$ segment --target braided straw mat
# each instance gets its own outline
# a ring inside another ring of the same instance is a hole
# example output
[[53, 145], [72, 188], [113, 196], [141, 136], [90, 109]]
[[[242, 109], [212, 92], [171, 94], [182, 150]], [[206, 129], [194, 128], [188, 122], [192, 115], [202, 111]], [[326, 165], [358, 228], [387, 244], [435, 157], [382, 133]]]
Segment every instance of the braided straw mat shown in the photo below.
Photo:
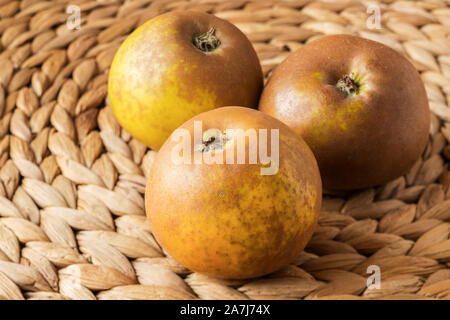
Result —
[[[444, 0], [400, 1], [384, 1], [377, 4], [381, 11], [381, 28], [367, 28], [369, 2], [361, 1], [226, 1], [210, 0], [188, 1], [84, 1], [0, 0], [0, 298], [7, 299], [432, 299], [450, 298], [450, 107], [450, 3]], [[268, 277], [244, 281], [225, 281], [190, 272], [167, 255], [156, 243], [145, 217], [143, 196], [146, 180], [156, 153], [131, 137], [114, 118], [107, 97], [107, 72], [116, 50], [130, 32], [145, 21], [163, 12], [188, 8], [211, 12], [236, 24], [252, 41], [260, 58], [266, 75], [292, 51], [323, 34], [340, 33], [355, 34], [384, 43], [404, 54], [420, 72], [426, 87], [432, 112], [430, 139], [423, 156], [407, 174], [381, 187], [325, 197], [318, 228], [304, 252], [290, 265]], [[70, 30], [66, 24], [66, 7], [77, 4], [81, 11], [81, 29]], [[381, 289], [367, 289], [368, 268], [371, 264], [381, 268]]]

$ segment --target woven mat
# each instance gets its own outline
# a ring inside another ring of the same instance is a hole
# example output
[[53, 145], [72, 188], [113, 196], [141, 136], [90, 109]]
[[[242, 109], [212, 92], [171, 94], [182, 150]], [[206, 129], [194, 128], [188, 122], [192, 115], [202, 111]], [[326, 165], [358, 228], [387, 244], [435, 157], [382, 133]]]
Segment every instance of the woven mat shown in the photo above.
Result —
[[[381, 2], [381, 29], [368, 29], [366, 22], [370, 15], [363, 1], [207, 1], [78, 1], [0, 0], [0, 298], [9, 299], [315, 299], [405, 299], [450, 298], [450, 172], [448, 166], [450, 155], [450, 2], [444, 0]], [[307, 248], [290, 266], [264, 278], [244, 281], [217, 280], [189, 271], [167, 256], [154, 240], [145, 217], [143, 195], [146, 179], [156, 153], [131, 137], [116, 121], [106, 98], [107, 72], [116, 50], [128, 34], [139, 25], [156, 15], [167, 11], [190, 8], [211, 12], [234, 23], [248, 35], [257, 50], [266, 75], [292, 51], [323, 34], [351, 33], [382, 42], [398, 50], [413, 62], [422, 75], [433, 112], [430, 141], [423, 156], [406, 175], [378, 188], [325, 197], [318, 228]], [[81, 10], [81, 29], [68, 30], [66, 9], [69, 4], [78, 5]], [[381, 289], [366, 289], [369, 265], [377, 265], [381, 271]]]

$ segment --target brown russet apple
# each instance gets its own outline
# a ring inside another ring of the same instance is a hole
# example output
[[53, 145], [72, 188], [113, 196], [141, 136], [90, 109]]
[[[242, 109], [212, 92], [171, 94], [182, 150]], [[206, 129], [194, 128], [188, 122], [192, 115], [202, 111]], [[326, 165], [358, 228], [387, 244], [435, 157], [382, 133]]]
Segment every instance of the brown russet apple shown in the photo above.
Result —
[[325, 190], [345, 190], [370, 187], [385, 183], [407, 172], [422, 153], [427, 143], [430, 123], [429, 105], [424, 87], [419, 74], [408, 60], [396, 51], [380, 43], [351, 35], [334, 35], [322, 37], [307, 44], [293, 53], [276, 68], [269, 80], [260, 100], [259, 110], [281, 120], [303, 137], [314, 153], [318, 162]]
[[213, 15], [195, 11], [174, 11], [155, 17], [138, 28], [125, 40], [116, 53], [109, 73], [108, 92], [113, 112], [122, 126], [135, 137], [153, 149], [159, 149], [172, 131], [196, 114], [218, 107], [229, 105], [239, 105], [256, 109], [263, 85], [263, 76], [260, 64], [256, 53], [247, 37], [234, 25]]
[[[292, 261], [303, 249], [311, 237], [316, 226], [321, 204], [321, 181], [317, 164], [312, 152], [302, 138], [280, 121], [268, 115], [253, 109], [241, 107], [222, 107], [203, 113], [187, 121], [168, 138], [155, 158], [146, 187], [146, 212], [156, 239], [168, 253], [180, 263], [194, 271], [221, 278], [240, 279], [261, 276], [274, 271]], [[239, 163], [239, 146], [246, 151]], [[269, 162], [261, 153], [265, 146]], [[186, 137], [187, 145], [181, 144], [181, 137]], [[183, 161], [179, 161], [178, 155], [183, 155]], [[276, 168], [269, 172], [264, 169]]]

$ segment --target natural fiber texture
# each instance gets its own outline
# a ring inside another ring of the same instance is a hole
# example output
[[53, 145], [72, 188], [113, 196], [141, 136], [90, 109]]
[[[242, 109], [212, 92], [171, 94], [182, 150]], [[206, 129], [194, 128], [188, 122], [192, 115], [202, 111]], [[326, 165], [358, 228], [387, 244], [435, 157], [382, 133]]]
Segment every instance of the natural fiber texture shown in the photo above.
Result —
[[[78, 1], [0, 0], [0, 298], [11, 299], [289, 299], [405, 299], [450, 298], [450, 173], [448, 163], [450, 159], [450, 2], [443, 0], [401, 1], [384, 1], [380, 4], [382, 16], [380, 29], [369, 30], [366, 26], [367, 14], [365, 1], [219, 1], [215, 0], [183, 1]], [[291, 265], [267, 277], [246, 281], [223, 281], [190, 272], [165, 254], [155, 241], [145, 217], [143, 192], [155, 153], [131, 137], [116, 121], [107, 100], [107, 72], [118, 46], [134, 28], [160, 13], [189, 8], [211, 12], [234, 23], [248, 35], [257, 50], [266, 75], [292, 51], [323, 34], [351, 33], [382, 42], [398, 50], [413, 62], [424, 80], [433, 113], [430, 140], [427, 149], [408, 174], [380, 187], [352, 193], [325, 197], [318, 228], [307, 248]], [[81, 7], [81, 29], [70, 31], [66, 25], [66, 8], [70, 3]], [[366, 289], [367, 268], [370, 264], [381, 267], [381, 290]]]

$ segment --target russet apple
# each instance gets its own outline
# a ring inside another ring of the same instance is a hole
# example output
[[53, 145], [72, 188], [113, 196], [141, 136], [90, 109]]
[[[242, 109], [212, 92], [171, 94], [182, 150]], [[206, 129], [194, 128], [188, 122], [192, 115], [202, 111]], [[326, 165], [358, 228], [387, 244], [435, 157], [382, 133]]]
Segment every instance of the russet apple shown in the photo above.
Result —
[[[240, 107], [225, 107], [212, 110], [196, 116], [185, 123], [171, 135], [157, 154], [147, 183], [145, 196], [146, 210], [155, 237], [170, 255], [183, 265], [194, 271], [221, 278], [241, 279], [261, 276], [274, 271], [293, 260], [303, 249], [311, 237], [316, 226], [321, 204], [321, 182], [317, 164], [312, 152], [302, 138], [280, 121], [256, 110]], [[278, 162], [274, 165], [270, 164], [260, 154], [266, 154], [271, 160]], [[246, 152], [239, 163], [240, 145]], [[200, 123], [202, 129], [197, 140], [195, 131]], [[187, 146], [180, 143], [181, 137], [187, 138]], [[277, 168], [270, 172], [263, 171], [269, 167]], [[260, 152], [267, 145], [267, 152]], [[260, 160], [252, 159], [256, 154]]]
[[157, 16], [136, 29], [121, 45], [113, 60], [108, 79], [108, 92], [113, 111], [121, 125], [135, 137], [153, 149], [159, 149], [173, 130], [196, 114], [218, 107], [234, 105], [256, 108], [263, 85], [263, 76], [258, 58], [250, 42], [238, 28], [226, 21], [209, 14], [193, 11], [176, 11]]
[[303, 137], [314, 153], [318, 162], [325, 190], [343, 190], [370, 187], [385, 183], [407, 172], [424, 150], [428, 139], [430, 121], [429, 108], [426, 93], [419, 74], [408, 60], [392, 49], [380, 43], [354, 36], [344, 35], [334, 35], [323, 37], [306, 45], [290, 55], [273, 73], [263, 91], [259, 106], [259, 110], [281, 120]]

